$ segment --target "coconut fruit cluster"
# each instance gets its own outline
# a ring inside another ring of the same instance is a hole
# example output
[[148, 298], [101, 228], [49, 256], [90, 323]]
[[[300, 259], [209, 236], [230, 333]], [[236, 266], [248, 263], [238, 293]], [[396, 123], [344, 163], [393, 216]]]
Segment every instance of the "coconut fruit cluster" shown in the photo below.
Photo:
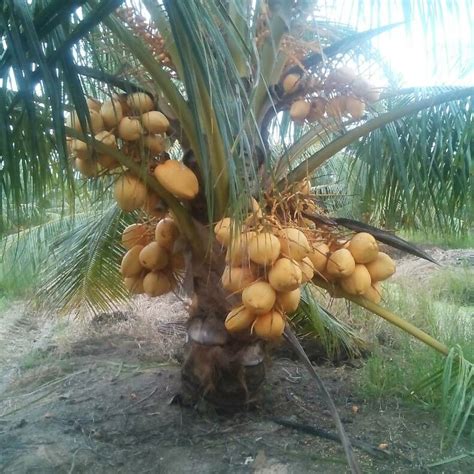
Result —
[[[135, 162], [146, 162], [143, 173], [155, 179], [168, 191], [180, 200], [191, 200], [198, 194], [199, 188], [198, 180], [194, 172], [178, 160], [170, 160], [166, 154], [167, 144], [166, 134], [169, 130], [170, 124], [166, 116], [155, 108], [154, 99], [144, 92], [118, 95], [102, 103], [95, 99], [87, 98], [90, 120], [89, 127], [96, 140], [121, 152]], [[68, 148], [75, 167], [84, 177], [94, 177], [101, 173], [115, 173], [118, 177], [114, 186], [114, 196], [119, 206], [126, 212], [142, 209], [151, 217], [163, 217], [166, 208], [157, 195], [148, 189], [142, 176], [137, 176], [120, 163], [111, 155], [100, 153], [94, 158], [91, 147], [84, 141], [74, 138], [68, 138]], [[67, 118], [66, 125], [83, 134], [83, 131], [76, 112], [72, 112]]]
[[[170, 125], [168, 118], [155, 108], [154, 100], [151, 96], [143, 92], [117, 95], [103, 102], [91, 98], [87, 99], [90, 119], [89, 128], [95, 139], [113, 148], [117, 148], [135, 161], [141, 161], [143, 154], [139, 148], [144, 147], [150, 157], [156, 157], [167, 149], [166, 134]], [[97, 160], [93, 159], [91, 147], [84, 141], [71, 137], [68, 141], [68, 148], [75, 168], [86, 177], [96, 176], [101, 172], [106, 172], [120, 168], [120, 164], [113, 156], [105, 154], [97, 154]], [[84, 133], [76, 112], [72, 111], [66, 119], [66, 125], [80, 133]]]
[[357, 75], [351, 68], [344, 66], [333, 70], [329, 73], [324, 81], [318, 79], [313, 76], [308, 77], [302, 74], [294, 73], [287, 74], [282, 81], [283, 92], [287, 95], [291, 95], [292, 101], [290, 108], [290, 117], [297, 122], [313, 122], [322, 121], [325, 117], [341, 121], [343, 117], [348, 116], [356, 120], [361, 119], [365, 112], [366, 104], [376, 102], [380, 95], [380, 90], [362, 77]]
[[181, 274], [185, 271], [185, 259], [183, 253], [175, 251], [175, 244], [179, 236], [179, 231], [173, 219], [167, 216], [159, 220], [155, 227], [144, 223], [133, 224], [125, 228], [122, 235], [122, 244], [127, 250], [121, 262], [120, 271], [123, 277], [126, 288], [133, 294], [145, 294], [151, 297], [156, 297], [173, 291]]
[[281, 336], [285, 325], [286, 315], [295, 311], [299, 304], [302, 286], [316, 276], [329, 283], [336, 297], [338, 288], [351, 295], [359, 295], [378, 303], [381, 299], [380, 281], [389, 278], [395, 271], [395, 264], [387, 254], [380, 252], [376, 241], [372, 235], [364, 232], [355, 234], [350, 240], [341, 240], [336, 234], [306, 226], [285, 224], [274, 217], [266, 219], [255, 202], [252, 213], [238, 230], [236, 222], [229, 218], [224, 218], [215, 225], [214, 230], [217, 241], [226, 249], [226, 265], [221, 278], [223, 287], [232, 295], [239, 295], [240, 301], [229, 313], [224, 324], [230, 333], [248, 332], [263, 339], [272, 340]]
[[395, 263], [390, 256], [379, 250], [378, 243], [371, 234], [364, 232], [354, 234], [351, 239], [338, 248], [337, 244], [332, 246], [333, 250], [325, 243], [321, 243], [316, 247], [318, 251], [318, 262], [314, 261], [321, 277], [327, 281], [334, 283], [334, 295], [338, 296], [337, 288], [341, 288], [344, 292], [354, 296], [362, 296], [378, 304], [381, 300], [381, 289], [380, 282], [387, 279], [395, 273], [396, 268]]

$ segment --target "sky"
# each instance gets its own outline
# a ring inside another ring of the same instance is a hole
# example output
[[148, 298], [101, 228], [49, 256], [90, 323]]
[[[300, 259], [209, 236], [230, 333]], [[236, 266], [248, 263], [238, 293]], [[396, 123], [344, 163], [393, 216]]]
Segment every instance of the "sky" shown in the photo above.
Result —
[[[397, 27], [374, 38], [371, 43], [379, 49], [383, 57], [395, 72], [399, 73], [402, 87], [450, 85], [474, 86], [474, 0], [384, 0], [377, 2], [369, 0], [328, 0], [315, 2], [319, 7], [322, 16], [328, 16], [336, 21], [354, 26], [361, 32], [377, 25], [393, 24], [404, 20], [403, 5], [410, 4], [413, 10], [411, 22]], [[374, 9], [374, 3], [380, 3], [380, 10]], [[440, 6], [437, 12], [436, 5]]]

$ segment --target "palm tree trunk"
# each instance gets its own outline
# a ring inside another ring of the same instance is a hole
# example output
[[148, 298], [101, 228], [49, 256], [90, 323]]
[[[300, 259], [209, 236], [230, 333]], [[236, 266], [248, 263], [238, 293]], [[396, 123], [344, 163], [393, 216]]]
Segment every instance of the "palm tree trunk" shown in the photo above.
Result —
[[230, 335], [225, 328], [224, 323], [226, 316], [235, 302], [236, 297], [227, 295], [221, 284], [221, 277], [225, 262], [221, 248], [214, 248], [205, 262], [193, 262], [192, 268], [194, 293], [191, 308], [182, 374], [183, 395], [187, 401], [194, 404], [204, 399], [218, 409], [229, 411], [239, 410], [250, 406], [256, 402], [265, 378], [265, 355], [263, 342], [248, 335]]

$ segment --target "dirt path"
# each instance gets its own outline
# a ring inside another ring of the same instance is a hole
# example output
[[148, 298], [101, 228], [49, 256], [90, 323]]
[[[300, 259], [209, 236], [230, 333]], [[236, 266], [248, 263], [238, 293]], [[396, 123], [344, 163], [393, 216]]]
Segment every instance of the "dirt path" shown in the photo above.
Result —
[[[22, 305], [15, 305], [2, 315], [0, 334], [0, 472], [11, 473], [205, 473], [344, 473], [347, 468], [342, 449], [336, 443], [278, 424], [274, 419], [279, 418], [331, 431], [335, 430], [330, 415], [301, 364], [287, 359], [277, 359], [268, 369], [268, 379], [259, 407], [248, 412], [225, 416], [200, 407], [191, 408], [172, 403], [180, 389], [179, 352], [175, 348], [183, 343], [182, 325], [184, 313], [180, 302], [166, 299], [159, 308], [143, 300], [140, 309], [141, 319], [133, 312], [118, 313], [108, 318], [104, 316], [92, 329], [71, 331], [71, 325], [39, 319]], [[416, 405], [402, 404], [396, 400], [372, 402], [356, 398], [357, 370], [352, 363], [340, 367], [326, 366], [318, 368], [332, 394], [350, 436], [373, 447], [385, 444], [388, 450], [377, 457], [356, 448], [356, 454], [364, 472], [472, 472], [473, 467], [468, 458], [427, 468], [444, 457], [439, 451], [441, 436], [436, 418]], [[462, 443], [457, 452], [465, 452], [469, 447]]]

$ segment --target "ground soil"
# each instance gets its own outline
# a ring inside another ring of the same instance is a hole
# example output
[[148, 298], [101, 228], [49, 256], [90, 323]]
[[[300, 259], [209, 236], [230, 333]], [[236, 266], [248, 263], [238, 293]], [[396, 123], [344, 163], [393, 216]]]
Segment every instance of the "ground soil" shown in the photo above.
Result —
[[[132, 310], [102, 316], [87, 326], [68, 321], [41, 317], [21, 302], [2, 312], [0, 322], [0, 472], [11, 473], [148, 473], [320, 473], [343, 473], [348, 471], [342, 449], [336, 442], [280, 425], [279, 419], [334, 432], [332, 419], [322, 398], [300, 363], [286, 358], [275, 358], [267, 367], [267, 382], [258, 406], [248, 411], [235, 414], [218, 414], [203, 403], [193, 407], [179, 405], [181, 346], [184, 341], [184, 309], [182, 303], [169, 297], [159, 303], [141, 299]], [[364, 472], [473, 472], [472, 458], [450, 459], [470, 448], [465, 439], [454, 453], [440, 453], [441, 430], [437, 416], [417, 405], [392, 399], [371, 402], [354, 396], [358, 381], [357, 370], [364, 361], [348, 361], [337, 366], [320, 364], [317, 369], [331, 392], [349, 435], [375, 448], [381, 445], [385, 450], [370, 454], [355, 448], [356, 456]], [[409, 264], [416, 273], [416, 264], [404, 261], [401, 266], [406, 272]], [[448, 461], [435, 466], [441, 460]]]

